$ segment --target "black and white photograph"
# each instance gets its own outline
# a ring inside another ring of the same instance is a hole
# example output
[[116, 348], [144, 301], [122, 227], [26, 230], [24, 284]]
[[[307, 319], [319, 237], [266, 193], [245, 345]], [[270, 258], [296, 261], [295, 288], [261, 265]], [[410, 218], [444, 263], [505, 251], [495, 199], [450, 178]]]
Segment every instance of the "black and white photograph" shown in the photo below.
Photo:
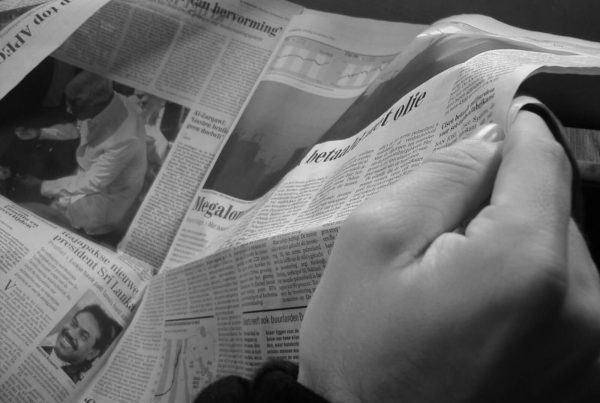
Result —
[[264, 195], [299, 162], [304, 155], [348, 107], [354, 98], [335, 99], [310, 93], [286, 84], [272, 81], [263, 81], [258, 86], [233, 131], [208, 178], [205, 187], [245, 200], [254, 200]]
[[99, 75], [50, 58], [46, 60], [36, 69], [0, 103], [0, 194], [46, 219], [110, 247], [115, 247], [126, 231], [144, 197], [161, 167], [187, 113], [187, 109], [155, 96], [112, 81]]
[[52, 365], [60, 369], [75, 383], [84, 379], [86, 372], [92, 368], [94, 361], [102, 355], [109, 347], [122, 330], [122, 326], [112, 318], [105, 308], [89, 290], [78, 301], [40, 344], [40, 348], [47, 356]]
[[0, 0], [0, 403], [282, 403], [600, 403], [600, 42], [600, 0], [431, 1], [255, 0]]

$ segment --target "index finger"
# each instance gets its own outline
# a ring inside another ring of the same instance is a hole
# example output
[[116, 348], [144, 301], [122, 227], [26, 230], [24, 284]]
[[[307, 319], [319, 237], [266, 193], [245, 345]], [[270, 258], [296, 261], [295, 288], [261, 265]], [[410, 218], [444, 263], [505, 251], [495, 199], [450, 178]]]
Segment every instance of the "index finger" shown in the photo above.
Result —
[[571, 165], [562, 146], [557, 142], [543, 119], [535, 113], [527, 111], [520, 111], [506, 136], [501, 163], [493, 189], [490, 205], [501, 210], [501, 214], [527, 225], [534, 225], [538, 231], [550, 235], [554, 234], [560, 238], [555, 240], [565, 244], [570, 214], [571, 194]]

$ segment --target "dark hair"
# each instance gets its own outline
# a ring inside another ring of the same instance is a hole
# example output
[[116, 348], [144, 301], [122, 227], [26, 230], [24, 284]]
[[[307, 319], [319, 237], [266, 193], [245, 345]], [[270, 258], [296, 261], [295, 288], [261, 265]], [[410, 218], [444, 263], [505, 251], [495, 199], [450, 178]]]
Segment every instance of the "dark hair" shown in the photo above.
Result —
[[75, 315], [76, 316], [81, 313], [86, 312], [92, 315], [95, 319], [97, 321], [100, 332], [100, 336], [96, 341], [93, 347], [100, 351], [100, 356], [120, 331], [122, 327], [114, 320], [97, 304], [93, 304], [85, 307], [78, 311]]
[[109, 101], [112, 97], [113, 92], [112, 87], [112, 81], [100, 75], [87, 71], [82, 71], [73, 78], [71, 80], [67, 85], [65, 91], [67, 98], [75, 98], [79, 103], [83, 102], [87, 105], [93, 105]]

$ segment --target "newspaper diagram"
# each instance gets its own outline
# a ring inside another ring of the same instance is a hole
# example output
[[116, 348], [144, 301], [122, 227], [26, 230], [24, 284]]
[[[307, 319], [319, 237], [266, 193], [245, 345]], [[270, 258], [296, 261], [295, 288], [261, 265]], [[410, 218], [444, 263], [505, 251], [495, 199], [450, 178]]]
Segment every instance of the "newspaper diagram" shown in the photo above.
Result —
[[215, 329], [202, 325], [201, 319], [195, 320], [186, 319], [179, 321], [167, 321], [168, 333], [164, 341], [162, 372], [158, 379], [154, 398], [154, 402], [192, 402], [201, 389], [216, 380], [216, 348]]
[[326, 44], [300, 37], [287, 37], [268, 70], [272, 75], [279, 74], [286, 75], [306, 80], [313, 84], [344, 89], [365, 87], [372, 83], [377, 76], [393, 59], [395, 55], [381, 56], [359, 55]]

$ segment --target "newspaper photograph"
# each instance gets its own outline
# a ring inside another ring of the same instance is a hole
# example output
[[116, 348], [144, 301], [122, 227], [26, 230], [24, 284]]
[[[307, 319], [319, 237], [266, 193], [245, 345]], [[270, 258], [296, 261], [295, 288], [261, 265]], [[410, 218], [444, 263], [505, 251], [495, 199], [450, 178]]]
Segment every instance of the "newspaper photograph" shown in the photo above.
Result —
[[186, 117], [188, 109], [155, 96], [114, 82], [106, 78], [54, 59], [48, 59], [34, 70], [35, 74], [19, 84], [12, 94], [20, 94], [28, 100], [29, 106], [0, 123], [0, 165], [2, 174], [1, 191], [4, 196], [44, 218], [112, 248], [116, 248], [158, 172]]
[[80, 382], [93, 365], [94, 361], [104, 353], [122, 330], [122, 326], [106, 313], [106, 309], [100, 305], [90, 291], [74, 305], [60, 322], [51, 330], [46, 338], [39, 344], [39, 348], [48, 356], [48, 360], [55, 369], [62, 371], [75, 383]]

